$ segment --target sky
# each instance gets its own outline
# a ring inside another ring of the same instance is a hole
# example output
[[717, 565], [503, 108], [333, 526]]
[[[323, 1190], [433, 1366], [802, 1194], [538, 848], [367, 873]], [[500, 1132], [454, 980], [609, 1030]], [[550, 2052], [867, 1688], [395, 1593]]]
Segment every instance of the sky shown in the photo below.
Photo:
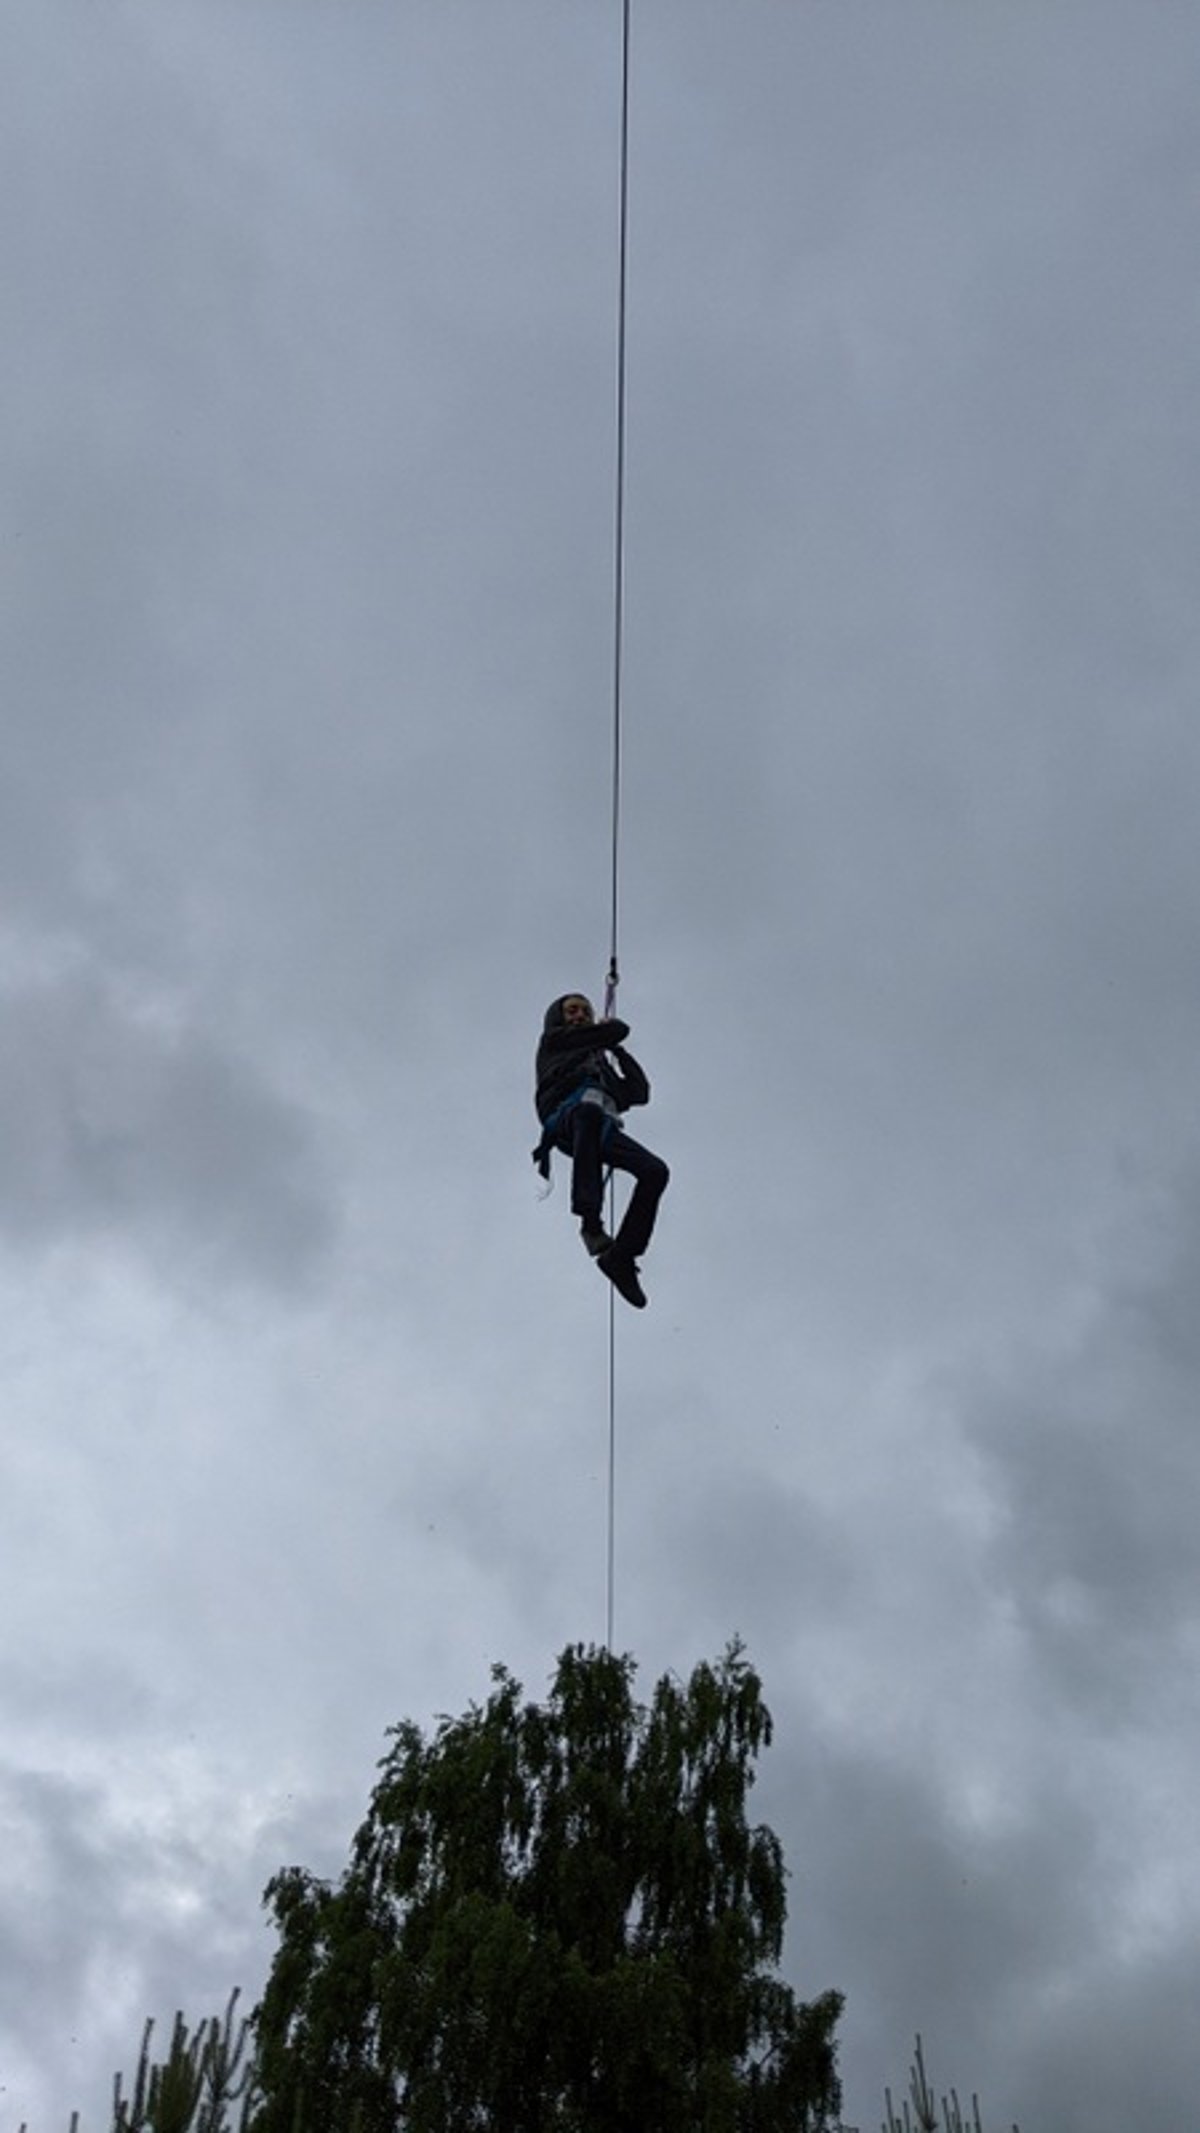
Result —
[[[634, 0], [631, 37], [620, 1006], [655, 1095], [639, 1129], [673, 1173], [644, 1273], [650, 1308], [616, 1320], [615, 1639], [651, 1686], [744, 1637], [776, 1722], [753, 1801], [791, 1868], [786, 1974], [802, 1997], [840, 1988], [846, 2122], [873, 2131], [921, 2033], [932, 2078], [1023, 2133], [1184, 2133], [1200, 2113], [1200, 1692], [1200, 837], [1200, 111], [1200, 14], [1186, 1]], [[463, 1710], [502, 1661], [538, 1696], [563, 1646], [605, 1635], [608, 1290], [576, 1239], [563, 1165], [545, 1202], [533, 1170], [532, 1049], [551, 998], [601, 987], [608, 954], [620, 7], [587, 0], [9, 0], [0, 88], [0, 507], [4, 774], [0, 786], [0, 2133], [98, 2133], [144, 2023], [257, 1997], [273, 1948], [261, 1891], [281, 1865], [339, 1872], [394, 1722]]]

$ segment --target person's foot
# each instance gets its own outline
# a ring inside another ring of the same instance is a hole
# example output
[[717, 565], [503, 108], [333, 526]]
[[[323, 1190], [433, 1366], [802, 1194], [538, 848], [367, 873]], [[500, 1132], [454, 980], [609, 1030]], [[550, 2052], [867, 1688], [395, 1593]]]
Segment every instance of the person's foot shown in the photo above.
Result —
[[598, 1258], [598, 1265], [628, 1303], [635, 1308], [644, 1308], [648, 1301], [639, 1281], [639, 1270], [635, 1262], [614, 1243]]
[[582, 1239], [586, 1249], [593, 1258], [598, 1258], [611, 1248], [613, 1240], [602, 1225], [583, 1222], [580, 1226]]

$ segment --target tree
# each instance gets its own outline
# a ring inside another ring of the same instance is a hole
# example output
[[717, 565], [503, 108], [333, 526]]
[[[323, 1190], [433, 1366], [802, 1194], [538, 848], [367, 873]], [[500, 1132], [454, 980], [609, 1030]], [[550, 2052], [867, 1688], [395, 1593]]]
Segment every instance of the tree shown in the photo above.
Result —
[[[132, 2093], [126, 2098], [119, 2073], [114, 2084], [113, 2133], [236, 2133], [246, 2133], [252, 2101], [253, 2068], [244, 2061], [249, 2029], [249, 2020], [236, 2021], [237, 1990], [230, 1995], [223, 2022], [213, 2015], [190, 2034], [182, 2012], [177, 2012], [167, 2060], [151, 2064], [149, 2053], [154, 2021], [147, 2019]], [[231, 2109], [240, 2099], [242, 2107], [235, 2120]]]
[[[921, 2037], [918, 2033], [910, 2076], [909, 2100], [902, 2103], [902, 2117], [898, 2117], [894, 2109], [890, 2090], [885, 2091], [886, 2120], [880, 2133], [983, 2133], [978, 2097], [973, 2095], [971, 2125], [967, 2127], [956, 2092], [952, 2089], [948, 2097], [943, 2097], [939, 2108], [936, 2093], [926, 2075]], [[1019, 2133], [1015, 2124], [1010, 2133]]]
[[[154, 2022], [147, 2018], [131, 2092], [126, 2095], [121, 2074], [116, 2074], [113, 2089], [112, 2133], [247, 2133], [253, 2096], [253, 2068], [245, 2059], [250, 2027], [249, 2018], [236, 2019], [237, 1990], [230, 1995], [223, 2021], [212, 2015], [191, 2033], [181, 2012], [176, 2015], [167, 2060], [151, 2062], [150, 2051]], [[72, 2112], [68, 2133], [79, 2133], [79, 2113]], [[23, 2122], [18, 2133], [28, 2133]]]
[[520, 1683], [497, 1667], [487, 1704], [441, 1722], [428, 1742], [412, 1722], [398, 1726], [344, 1876], [334, 1887], [295, 1867], [275, 1877], [266, 1893], [281, 1939], [255, 2024], [261, 2101], [252, 2118], [253, 2133], [634, 2133], [828, 2133], [841, 2105], [833, 2034], [842, 1999], [833, 1991], [804, 2006], [776, 1974], [785, 1917], [783, 1857], [773, 1832], [746, 1823], [746, 1797], [772, 1726], [757, 1676], [735, 1642], [715, 1666], [699, 1665], [686, 1685], [664, 1676], [647, 1710], [633, 1699], [633, 1660], [579, 1645], [562, 1653], [545, 1706], [523, 1702]]

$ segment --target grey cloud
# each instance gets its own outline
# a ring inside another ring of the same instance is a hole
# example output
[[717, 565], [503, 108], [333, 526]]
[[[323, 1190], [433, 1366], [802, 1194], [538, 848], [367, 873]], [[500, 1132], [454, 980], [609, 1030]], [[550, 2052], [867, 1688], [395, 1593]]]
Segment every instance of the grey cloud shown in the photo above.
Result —
[[1046, 2128], [1048, 2133], [1089, 2133], [1095, 2126], [1182, 2129], [1195, 2123], [1200, 2080], [1200, 2059], [1196, 2039], [1197, 1955], [1191, 1919], [1161, 1935], [1155, 1945], [1129, 1955], [1119, 1952], [1111, 1920], [1100, 1925], [1093, 1953], [1042, 1995], [1029, 1994], [1021, 2013], [1025, 2029], [1024, 2066], [1012, 2092], [1022, 2128]]
[[117, 1659], [97, 1651], [39, 1651], [35, 1658], [23, 1647], [0, 1659], [0, 1703], [8, 1729], [37, 1734], [59, 1722], [68, 1711], [73, 1723], [85, 1727], [94, 1739], [126, 1736], [148, 1720], [158, 1704], [155, 1692]]
[[11, 1836], [0, 1926], [0, 1957], [13, 2029], [40, 2036], [49, 2061], [65, 2039], [47, 2034], [52, 2020], [62, 2025], [86, 1993], [88, 1970], [102, 1960], [100, 1947], [120, 1944], [122, 1912], [127, 1918], [156, 1876], [150, 1848], [131, 1836], [119, 1837], [106, 1825], [100, 1788], [53, 1773], [7, 1768], [0, 1772], [0, 1797]]
[[[1163, 2124], [1185, 2125], [1182, 1937], [1130, 1953], [1134, 1869], [1163, 1853], [1158, 1813], [1190, 1751], [1197, 1225], [1190, 1185], [1156, 1277], [1114, 1279], [1120, 1148], [1170, 1175], [1195, 1127], [1196, 996], [1195, 9], [1070, 0], [1049, 10], [808, 9], [670, 0], [635, 16], [623, 998], [657, 1090], [647, 1135], [675, 1168], [643, 1323], [620, 1326], [619, 1622], [672, 1666], [744, 1629], [781, 1723], [762, 1796], [797, 1868], [794, 1947], [812, 1986], [845, 1985], [853, 2114], [870, 2127], [920, 2024], [938, 2074], [1036, 2133], [1063, 2133], [1070, 2055], [1097, 2068], [1088, 2133], [1152, 2116], [1120, 2068], [1159, 2067]], [[69, 932], [82, 961], [0, 1001], [0, 1218], [24, 1484], [6, 1492], [11, 1580], [45, 1643], [43, 1694], [20, 1632], [0, 1684], [22, 1739], [63, 1719], [62, 1769], [139, 1726], [155, 1785], [181, 1722], [138, 1703], [164, 1655], [250, 1762], [303, 1755], [334, 1788], [386, 1718], [475, 1694], [491, 1656], [541, 1679], [548, 1651], [599, 1625], [603, 1554], [602, 1315], [563, 1205], [531, 1210], [529, 1052], [546, 997], [603, 969], [611, 588], [615, 14], [539, 1], [390, 10], [165, 0], [151, 9], [23, 0], [0, 79], [6, 677], [0, 876], [11, 919]], [[104, 1904], [167, 1962], [129, 2017], [204, 1995], [209, 1927], [179, 1935], [90, 1795], [39, 1787], [6, 1798], [40, 1871], [26, 1943], [45, 1997], [21, 2013], [69, 2103], [52, 1961], [109, 1953]], [[45, 1251], [81, 1239], [97, 1269], [134, 1251], [172, 1282], [312, 1279], [333, 1232], [319, 1127], [282, 1093], [317, 1080], [336, 1108], [351, 1227], [330, 1319], [123, 1311], [121, 1279], [102, 1289], [122, 1432], [80, 1412], [89, 1318]], [[154, 1403], [160, 1514], [110, 1590], [75, 1533], [147, 1487], [136, 1415]], [[927, 1737], [1009, 1805], [1008, 1830], [974, 1833]], [[1085, 1277], [1096, 1292], [1086, 1335], [1056, 1340]], [[138, 1678], [92, 1672], [91, 1650], [121, 1650]], [[202, 1027], [159, 1014], [158, 999], [206, 1002]], [[220, 1908], [224, 1850], [214, 1838], [202, 1874]]]
[[1030, 1638], [1033, 1653], [1059, 1691], [1106, 1710], [1120, 1723], [1170, 1700], [1177, 1669], [1187, 1669], [1187, 1647], [1200, 1619], [1200, 1548], [1193, 1509], [1200, 1489], [1200, 1450], [1194, 1421], [1200, 1405], [1200, 1350], [1196, 1338], [1196, 1271], [1200, 1256], [1200, 1189], [1195, 1170], [1186, 1172], [1141, 1239], [1138, 1256], [1158, 1258], [1155, 1271], [1127, 1272], [1095, 1300], [1086, 1328], [1064, 1352], [1028, 1364], [1024, 1381], [996, 1384], [968, 1415], [969, 1430], [989, 1463], [1000, 1518], [990, 1551], [989, 1573], [1003, 1585]]
[[322, 1862], [313, 1822], [330, 1819], [329, 1800], [251, 1810], [240, 1797], [219, 1804], [199, 1796], [167, 1825], [155, 1808], [141, 1817], [125, 1796], [118, 1765], [105, 1783], [9, 1762], [0, 1766], [0, 1821], [6, 1840], [0, 1871], [0, 1974], [4, 1979], [5, 2056], [0, 2068], [6, 2129], [25, 2116], [34, 2133], [59, 2133], [71, 2108], [79, 2108], [85, 2133], [104, 2125], [115, 2071], [132, 2074], [145, 2018], [153, 2014], [160, 2037], [181, 2004], [192, 2022], [223, 2007], [234, 1984], [240, 1985], [247, 2011], [259, 1989], [269, 1948], [258, 1902], [269, 1875], [293, 1857]]
[[[791, 1868], [789, 1963], [808, 1991], [833, 1982], [849, 1995], [844, 2030], [848, 2119], [867, 2129], [877, 2124], [883, 2086], [902, 2092], [914, 2034], [921, 2031], [939, 2088], [980, 2093], [988, 2128], [1019, 2122], [1024, 2133], [1091, 2133], [1097, 2125], [1186, 2125], [1194, 2108], [1196, 2067], [1187, 2006], [1188, 1948], [1184, 1930], [1172, 1925], [1143, 1948], [1119, 1948], [1129, 1901], [1119, 1850], [1089, 1796], [1087, 1767], [1054, 1775], [1005, 1825], [982, 1830], [949, 1806], [952, 1768], [910, 1774], [871, 1757], [861, 1743], [849, 1754], [807, 1740], [784, 1770], [773, 1756], [758, 1804], [784, 1838]], [[777, 1707], [786, 1734], [805, 1739], [804, 1716]]]
[[[799, 1630], [836, 1615], [860, 1589], [860, 1567], [837, 1521], [818, 1509], [798, 1484], [765, 1477], [755, 1462], [738, 1468], [723, 1458], [706, 1460], [698, 1434], [697, 1400], [677, 1412], [664, 1396], [656, 1405], [656, 1428], [672, 1433], [688, 1459], [666, 1457], [653, 1494], [628, 1504], [624, 1517], [635, 1561], [662, 1558], [687, 1567], [678, 1599], [680, 1634], [716, 1647], [734, 1630], [746, 1636], [765, 1664], [765, 1638], [773, 1633], [778, 1653], [786, 1649]], [[656, 1614], [670, 1613], [669, 1602], [657, 1601]]]
[[178, 1271], [220, 1279], [252, 1278], [286, 1290], [312, 1277], [332, 1241], [333, 1217], [312, 1121], [248, 1064], [223, 1051], [196, 1029], [174, 1027], [130, 1006], [90, 973], [80, 972], [9, 990], [0, 1003], [0, 1229], [12, 1247], [41, 1246], [102, 1236], [131, 1245], [157, 1262], [165, 1247]]

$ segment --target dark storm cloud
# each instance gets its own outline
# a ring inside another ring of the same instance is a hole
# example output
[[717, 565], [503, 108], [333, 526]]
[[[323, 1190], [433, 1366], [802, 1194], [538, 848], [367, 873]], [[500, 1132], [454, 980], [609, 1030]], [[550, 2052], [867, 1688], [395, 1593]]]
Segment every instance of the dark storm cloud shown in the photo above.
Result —
[[[41, 2032], [48, 2059], [57, 2047], [66, 2057], [66, 2039], [45, 2034], [53, 2014], [62, 2022], [85, 1995], [88, 1970], [105, 1960], [101, 1950], [120, 1946], [123, 1914], [143, 1901], [162, 1864], [134, 1832], [120, 1835], [107, 1823], [100, 1788], [46, 1771], [0, 1769], [0, 1796], [8, 1840], [0, 1945], [6, 2003], [15, 2009], [19, 2024]], [[38, 1891], [58, 1890], [60, 1901], [42, 1902]], [[60, 1902], [69, 1890], [70, 1903]]]
[[258, 1902], [269, 1875], [295, 1856], [325, 1864], [312, 1821], [293, 1821], [287, 1801], [265, 1807], [228, 1796], [215, 1803], [194, 1797], [190, 1826], [172, 1816], [152, 1788], [135, 1799], [140, 1770], [124, 1778], [115, 1747], [112, 1775], [106, 1783], [8, 1762], [0, 1766], [0, 1824], [5, 1840], [0, 1870], [0, 1960], [8, 2038], [19, 2038], [0, 2065], [0, 2094], [7, 2133], [39, 2083], [52, 2083], [58, 2107], [54, 2117], [30, 2118], [32, 2133], [57, 2133], [69, 2107], [79, 2108], [84, 2133], [104, 2125], [113, 2073], [121, 2071], [128, 2092], [147, 2015], [155, 2016], [155, 2043], [161, 2046], [183, 1999], [191, 2024], [224, 2009], [234, 1981], [242, 1982], [245, 2012], [257, 1993], [267, 1942]]
[[[1194, 1141], [1196, 1009], [1195, 9], [1067, 1], [1042, 11], [660, 3], [635, 12], [623, 909], [629, 1015], [656, 1088], [647, 1134], [674, 1166], [642, 1324], [621, 1324], [617, 1636], [679, 1668], [745, 1630], [779, 1725], [761, 1796], [795, 1867], [793, 1948], [804, 1989], [845, 1986], [848, 2101], [865, 2130], [923, 2028], [936, 2074], [1033, 2133], [1187, 2124], [1186, 1927], [1155, 1875], [1195, 1876], [1193, 1625], [1196, 1195], [1181, 1183], [1156, 1274], [1130, 1273], [1114, 1226]], [[540, 1683], [551, 1651], [603, 1620], [604, 1318], [563, 1204], [532, 1205], [529, 1064], [544, 1001], [603, 969], [610, 650], [617, 9], [454, 0], [386, 10], [264, 0], [31, 0], [14, 9], [0, 89], [5, 722], [0, 875], [14, 940], [55, 937], [57, 965], [16, 957], [0, 1007], [0, 1216], [14, 1416], [0, 1526], [18, 1626], [0, 1686], [23, 1741], [58, 1723], [54, 1781], [11, 1766], [5, 1812], [32, 1869], [0, 1951], [21, 1995], [29, 2094], [89, 2105], [61, 2048], [59, 1966], [106, 2072], [156, 2012], [249, 1982], [260, 1881], [282, 1855], [317, 1864], [333, 1812], [237, 1892], [223, 1879], [237, 1770], [303, 1761], [308, 1782], [365, 1795], [378, 1722], [479, 1694], [495, 1657]], [[124, 1726], [157, 1790], [195, 1703], [211, 1733], [139, 1856], [87, 1776]], [[322, 1268], [333, 1208], [318, 1124], [329, 1102], [348, 1228], [324, 1322], [285, 1311], [289, 1290]], [[178, 1308], [200, 1269], [261, 1287], [238, 1329]], [[129, 2033], [113, 2041], [85, 1979], [112, 1963], [111, 1914], [131, 1962]], [[144, 1487], [147, 1416], [164, 1506], [137, 1548], [112, 1549]], [[77, 1297], [50, 1245], [80, 1242], [105, 1281]], [[164, 1666], [180, 1688], [169, 1712], [146, 1706]], [[210, 1802], [201, 1859], [189, 1798]]]
[[342, 18], [176, 9], [152, 18], [128, 8], [87, 31], [87, 87], [55, 41], [81, 27], [73, 13], [22, 26], [7, 152], [30, 218], [11, 232], [16, 381], [4, 454], [8, 771], [0, 796], [0, 871], [13, 906], [80, 932], [123, 966], [145, 960], [176, 982], [229, 896], [245, 905], [242, 958], [271, 962], [268, 982], [322, 1014], [390, 1019], [400, 966], [409, 985], [517, 926], [545, 833], [517, 762], [561, 779], [560, 820], [575, 850], [596, 832], [574, 768], [589, 702], [603, 709], [608, 644], [610, 348], [579, 305], [606, 312], [613, 264], [607, 155], [591, 94], [563, 100], [533, 71], [536, 125], [511, 128], [491, 70], [513, 65], [512, 37], [468, 12], [369, 31]]
[[1143, 1219], [1137, 1255], [1151, 1262], [1093, 1300], [1085, 1327], [1064, 1350], [1031, 1365], [1023, 1381], [995, 1387], [969, 1416], [970, 1431], [987, 1458], [1002, 1520], [990, 1550], [990, 1574], [1003, 1581], [1053, 1693], [1079, 1709], [1096, 1708], [1121, 1729], [1169, 1708], [1182, 1696], [1190, 1706], [1190, 1654], [1200, 1617], [1200, 1544], [1194, 1512], [1200, 1493], [1200, 1447], [1195, 1424], [1200, 1405], [1200, 1348], [1196, 1336], [1196, 1278], [1200, 1255], [1200, 1174], [1194, 1163]]
[[956, 1774], [951, 1755], [912, 1773], [872, 1758], [862, 1742], [848, 1755], [813, 1743], [797, 1753], [804, 1715], [776, 1705], [787, 1747], [773, 1750], [757, 1806], [783, 1836], [791, 1870], [789, 1961], [809, 1993], [833, 1983], [849, 1995], [843, 2043], [847, 2117], [865, 2130], [878, 2123], [878, 2098], [885, 2084], [902, 2094], [914, 2036], [920, 2031], [938, 2088], [979, 2092], [988, 2129], [1018, 2121], [1024, 2133], [1085, 2133], [1101, 2124], [1188, 2125], [1200, 2070], [1186, 2013], [1191, 1934], [1183, 1916], [1131, 1940], [1119, 1922], [1137, 1908], [1103, 1811], [1092, 1799], [1086, 1760], [1042, 1783], [1022, 1807], [987, 1826], [952, 1805]]
[[1055, 2133], [1088, 2133], [1094, 2126], [1185, 2128], [1195, 2124], [1200, 2077], [1195, 2020], [1198, 1965], [1194, 1915], [1156, 1935], [1150, 1948], [1129, 1953], [1116, 1946], [1111, 1924], [1100, 1920], [1094, 1953], [1039, 1995], [1030, 1992], [1020, 2012], [1026, 2038], [1027, 2067], [1011, 2093], [1022, 2129], [1053, 2128]]
[[[1109, 1277], [1077, 1308], [1074, 1330], [970, 1382], [952, 1370], [930, 1392], [984, 1463], [983, 1525], [968, 1545], [943, 1522], [949, 1495], [923, 1533], [894, 1527], [890, 1564], [877, 1531], [874, 1605], [895, 1603], [897, 1635], [872, 1634], [888, 1665], [877, 1670], [874, 1733], [836, 1751], [813, 1721], [813, 1702], [829, 1705], [829, 1672], [813, 1655], [775, 1698], [779, 1740], [762, 1791], [796, 1870], [794, 1946], [807, 1978], [817, 1960], [848, 1993], [846, 2063], [898, 2088], [913, 2034], [920, 2029], [940, 2083], [981, 2090], [986, 2120], [1070, 2133], [1126, 2122], [1188, 2124], [1200, 2077], [1187, 2003], [1196, 1970], [1193, 1793], [1200, 1565], [1194, 1510], [1200, 1489], [1195, 1284], [1200, 1198], [1191, 1162], [1172, 1187], [1143, 1188], [1122, 1238], [1108, 1242]], [[913, 1616], [902, 1568], [914, 1548], [944, 1568], [939, 1620]], [[867, 2102], [850, 2091], [851, 2115], [871, 2124]], [[821, 1618], [832, 1635], [837, 1607], [825, 1599]], [[850, 1620], [864, 1623], [850, 1586]]]
[[106, 1237], [192, 1275], [255, 1280], [288, 1290], [312, 1277], [332, 1240], [333, 1218], [311, 1121], [247, 1063], [228, 1055], [195, 1029], [172, 1027], [127, 1003], [86, 972], [6, 990], [0, 998], [0, 1229], [12, 1249]]

